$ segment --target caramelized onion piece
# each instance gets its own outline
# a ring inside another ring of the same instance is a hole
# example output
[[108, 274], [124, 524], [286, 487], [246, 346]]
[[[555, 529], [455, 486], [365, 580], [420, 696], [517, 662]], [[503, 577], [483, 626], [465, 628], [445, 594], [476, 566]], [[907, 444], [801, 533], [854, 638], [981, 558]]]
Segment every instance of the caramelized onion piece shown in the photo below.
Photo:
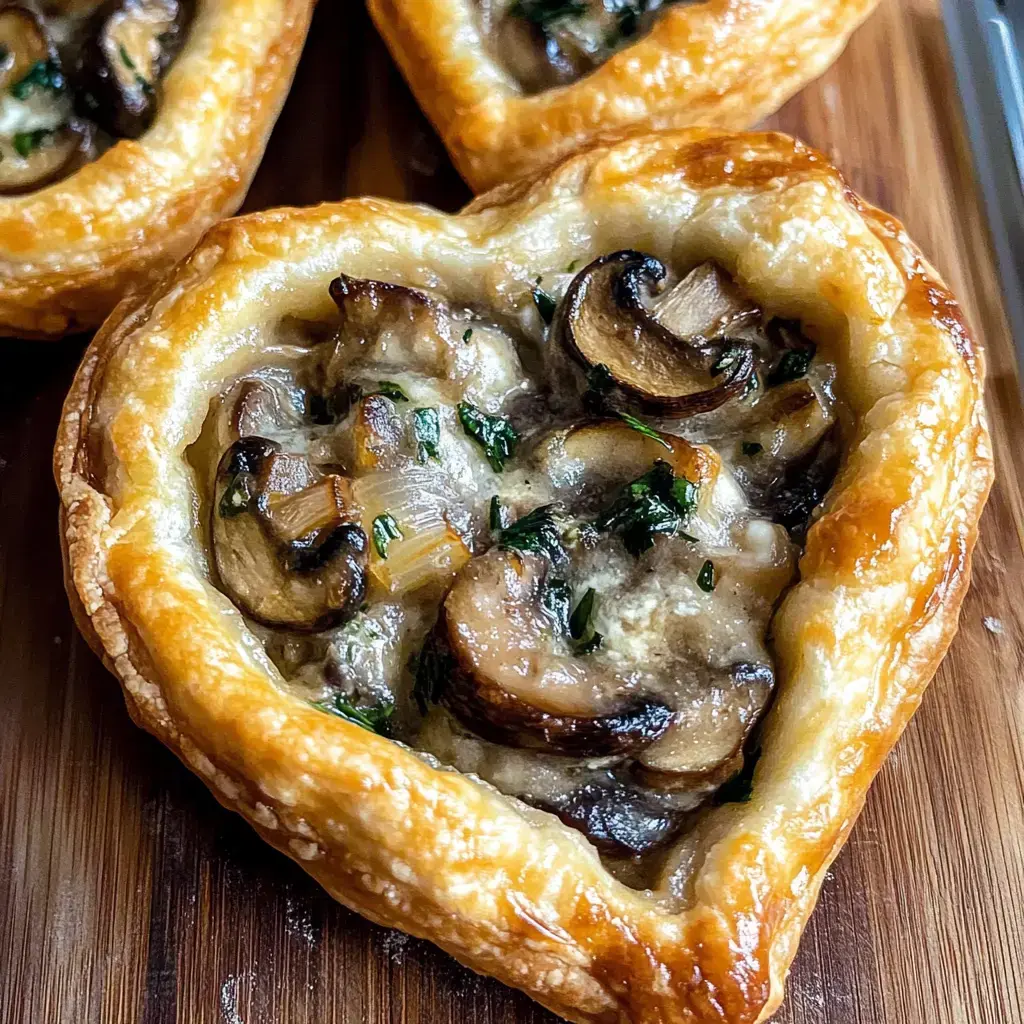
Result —
[[218, 466], [211, 526], [215, 561], [220, 578], [231, 599], [250, 617], [268, 626], [304, 632], [317, 632], [337, 626], [354, 614], [364, 597], [366, 586], [367, 536], [357, 524], [360, 512], [351, 499], [348, 481], [334, 474], [321, 474], [301, 456], [284, 453], [277, 443], [253, 436], [241, 438], [226, 451]]
[[[573, 279], [557, 312], [553, 329], [570, 354], [589, 371], [604, 367], [621, 392], [653, 413], [683, 417], [711, 411], [743, 392], [754, 370], [754, 348], [749, 342], [729, 339], [710, 340], [702, 335], [681, 336], [668, 329], [645, 305], [644, 293], [664, 280], [668, 271], [656, 258], [629, 249], [598, 258]], [[678, 320], [678, 308], [671, 310]]]
[[621, 692], [621, 685], [607, 668], [596, 661], [576, 656], [553, 634], [552, 623], [541, 603], [547, 563], [537, 556], [494, 550], [472, 561], [458, 577], [445, 602], [432, 642], [450, 661], [450, 674], [441, 697], [446, 705], [468, 728], [495, 742], [544, 750], [550, 753], [598, 757], [635, 751], [654, 741], [668, 726], [673, 715], [661, 701]]

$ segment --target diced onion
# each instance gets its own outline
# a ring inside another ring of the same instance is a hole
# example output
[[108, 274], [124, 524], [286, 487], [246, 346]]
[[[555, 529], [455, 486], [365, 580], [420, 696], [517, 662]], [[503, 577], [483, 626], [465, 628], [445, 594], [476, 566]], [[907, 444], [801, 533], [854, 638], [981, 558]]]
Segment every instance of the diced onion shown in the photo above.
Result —
[[393, 541], [389, 546], [387, 559], [373, 558], [370, 567], [371, 575], [390, 594], [395, 595], [410, 592], [431, 584], [447, 583], [471, 557], [471, 552], [461, 537], [448, 525], [407, 536], [401, 540]]
[[390, 594], [402, 594], [433, 583], [447, 583], [471, 556], [471, 549], [456, 527], [468, 522], [468, 514], [439, 470], [426, 467], [408, 466], [399, 470], [366, 474], [353, 482], [354, 499], [362, 509], [363, 525], [368, 534], [375, 518], [388, 513], [395, 521], [403, 536], [389, 543], [386, 560], [372, 551], [370, 566], [371, 577]]

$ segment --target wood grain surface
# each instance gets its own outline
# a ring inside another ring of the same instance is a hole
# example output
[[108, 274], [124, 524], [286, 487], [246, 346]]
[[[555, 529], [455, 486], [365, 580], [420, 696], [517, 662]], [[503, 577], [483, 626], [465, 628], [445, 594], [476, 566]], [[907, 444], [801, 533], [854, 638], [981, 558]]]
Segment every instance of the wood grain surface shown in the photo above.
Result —
[[[0, 383], [0, 1018], [3, 1024], [416, 1024], [554, 1022], [524, 996], [470, 973], [430, 946], [372, 926], [333, 903], [293, 864], [264, 846], [242, 821], [224, 811], [168, 752], [131, 725], [117, 687], [75, 633], [62, 590], [50, 453], [60, 407], [85, 339], [56, 346], [3, 342], [7, 368]], [[858, 191], [901, 218], [959, 295], [989, 354], [989, 403], [999, 477], [988, 507], [959, 635], [915, 720], [880, 774], [851, 840], [831, 871], [797, 959], [779, 1022], [804, 1024], [1024, 1024], [1024, 498], [1024, 416], [939, 14], [935, 0], [886, 0], [834, 68], [771, 121], [830, 153]], [[322, 0], [294, 88], [249, 198], [248, 209], [371, 193], [416, 199], [454, 210], [468, 197], [357, 3]]]

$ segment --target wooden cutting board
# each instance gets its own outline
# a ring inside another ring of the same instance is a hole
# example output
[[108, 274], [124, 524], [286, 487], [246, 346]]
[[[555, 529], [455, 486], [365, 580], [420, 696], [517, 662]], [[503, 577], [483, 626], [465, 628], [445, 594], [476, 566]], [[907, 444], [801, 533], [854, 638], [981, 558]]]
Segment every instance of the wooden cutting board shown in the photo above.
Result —
[[[5, 343], [0, 406], [0, 1016], [2, 1024], [417, 1024], [553, 1022], [554, 1018], [519, 994], [472, 974], [429, 945], [370, 925], [332, 902], [291, 862], [267, 848], [164, 749], [131, 725], [117, 687], [75, 633], [63, 594], [49, 458], [60, 406], [83, 345]], [[1024, 1024], [1024, 533], [1024, 425], [1010, 344], [977, 197], [936, 0], [886, 0], [834, 68], [771, 121], [829, 153], [861, 194], [900, 217], [956, 291], [988, 350], [990, 411], [999, 476], [986, 515], [959, 635], [916, 717], [875, 783], [860, 822], [827, 879], [791, 976], [788, 999], [777, 1020], [794, 1024]], [[320, 4], [294, 88], [247, 203], [249, 209], [368, 193], [410, 198], [453, 210], [469, 197], [371, 28], [360, 4]]]

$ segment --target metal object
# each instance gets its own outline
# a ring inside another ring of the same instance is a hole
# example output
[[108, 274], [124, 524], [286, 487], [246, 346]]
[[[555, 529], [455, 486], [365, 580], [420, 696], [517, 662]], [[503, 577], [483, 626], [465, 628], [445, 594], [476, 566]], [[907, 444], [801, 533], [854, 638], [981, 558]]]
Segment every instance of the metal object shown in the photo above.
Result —
[[943, 0], [944, 17], [974, 157], [976, 173], [982, 189], [1003, 289], [1007, 312], [1018, 355], [1018, 378], [1024, 388], [1024, 0]]

